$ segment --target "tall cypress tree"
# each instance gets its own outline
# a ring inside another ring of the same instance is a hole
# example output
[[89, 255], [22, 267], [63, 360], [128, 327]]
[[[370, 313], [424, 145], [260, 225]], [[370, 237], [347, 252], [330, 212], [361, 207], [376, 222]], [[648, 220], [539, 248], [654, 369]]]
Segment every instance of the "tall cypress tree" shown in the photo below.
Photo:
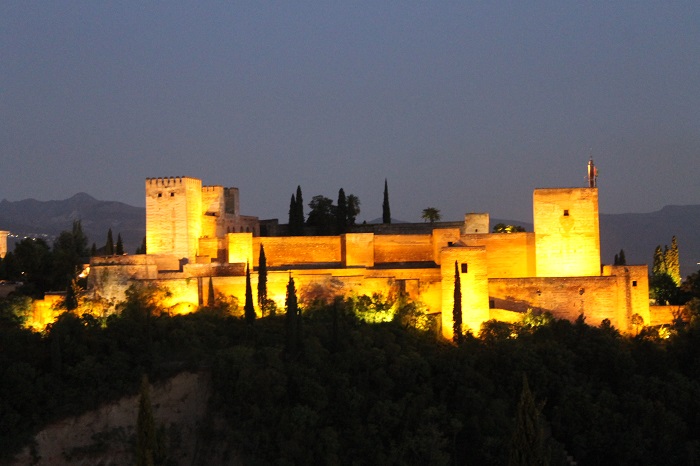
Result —
[[245, 296], [244, 317], [247, 324], [252, 324], [255, 320], [256, 316], [254, 307], [253, 302], [251, 281], [250, 268], [249, 264], [247, 264], [246, 275], [246, 287]]
[[149, 383], [146, 375], [142, 376], [137, 423], [136, 454], [136, 466], [153, 466], [157, 448], [156, 429], [150, 397]]
[[337, 234], [343, 234], [347, 232], [348, 222], [348, 206], [347, 201], [344, 190], [341, 188], [339, 191], [337, 205], [335, 210], [336, 224]]
[[121, 236], [121, 235], [119, 232], [117, 239], [116, 248], [115, 253], [118, 255], [123, 255], [124, 253], [124, 249], [123, 242]]
[[77, 290], [76, 289], [77, 285], [76, 280], [71, 280], [66, 290], [65, 302], [64, 300], [66, 310], [71, 311], [77, 308], [78, 306]]
[[382, 222], [385, 224], [391, 224], [391, 215], [389, 202], [388, 185], [387, 180], [385, 177], [384, 195], [382, 213]]
[[286, 302], [285, 333], [285, 348], [287, 353], [294, 354], [297, 352], [298, 348], [297, 335], [298, 337], [297, 327], [298, 329], [297, 319], [299, 319], [298, 306], [294, 281], [290, 273], [287, 287]]
[[511, 442], [509, 460], [509, 466], [545, 466], [550, 464], [550, 458], [545, 443], [545, 437], [541, 417], [541, 406], [537, 406], [528, 384], [527, 378], [523, 373], [523, 385], [516, 415], [515, 428]]
[[305, 220], [303, 198], [301, 188], [298, 184], [296, 195], [296, 212], [295, 216], [298, 233], [298, 235], [303, 235], [304, 226]]
[[294, 194], [292, 194], [290, 202], [289, 213], [289, 221], [288, 219], [289, 233], [291, 235], [297, 235], [296, 228], [298, 222], [296, 221], [297, 209], [296, 199]]
[[461, 301], [462, 297], [461, 292], [461, 280], [457, 261], [455, 261], [454, 293], [453, 316], [453, 341], [457, 344], [461, 343], [462, 337], [462, 308]]
[[215, 292], [214, 290], [212, 277], [210, 275], [209, 279], [208, 292], [207, 303], [206, 305], [211, 308], [215, 305]]
[[259, 258], [258, 275], [258, 282], [257, 286], [258, 294], [258, 304], [260, 308], [264, 317], [265, 314], [267, 298], [267, 271], [266, 258], [263, 244], [260, 244]]
[[657, 245], [654, 253], [652, 271], [652, 275], [656, 276], [667, 273], [667, 269], [665, 260], [664, 253], [660, 245]]
[[674, 235], [672, 238], [672, 242], [671, 246], [667, 251], [665, 256], [665, 260], [667, 267], [667, 272], [670, 277], [675, 281], [676, 286], [680, 286], [681, 282], [678, 245], [676, 236]]
[[105, 245], [105, 255], [109, 256], [114, 255], [114, 245], [113, 236], [111, 228], [108, 231], [106, 244]]

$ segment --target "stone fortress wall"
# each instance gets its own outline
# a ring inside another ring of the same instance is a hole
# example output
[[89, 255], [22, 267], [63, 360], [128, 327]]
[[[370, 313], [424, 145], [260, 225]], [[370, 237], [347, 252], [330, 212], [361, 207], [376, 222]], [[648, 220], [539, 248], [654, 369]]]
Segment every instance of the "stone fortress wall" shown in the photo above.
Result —
[[535, 189], [533, 197], [534, 232], [490, 233], [488, 213], [467, 214], [461, 227], [426, 226], [422, 234], [404, 234], [350, 233], [338, 236], [260, 237], [258, 218], [240, 215], [237, 189], [202, 185], [201, 180], [185, 177], [151, 178], [146, 180], [147, 255], [92, 259], [90, 287], [96, 294], [118, 301], [129, 284], [146, 279], [167, 286], [172, 292], [170, 305], [185, 312], [205, 303], [210, 279], [217, 293], [236, 296], [242, 305], [245, 294], [245, 267], [250, 264], [252, 280], [256, 284], [259, 249], [264, 245], [268, 269], [268, 297], [283, 309], [289, 275], [293, 276], [301, 293], [307, 287], [324, 286], [341, 295], [384, 293], [400, 288], [412, 298], [425, 304], [432, 313], [441, 314], [442, 334], [451, 339], [455, 267], [460, 275], [463, 319], [465, 327], [477, 332], [481, 323], [492, 318], [508, 316], [513, 319], [530, 309], [552, 312], [556, 317], [574, 319], [583, 313], [588, 323], [596, 325], [606, 319], [623, 331], [631, 330], [631, 316], [638, 313], [647, 324], [653, 320], [649, 310], [647, 266], [601, 266], [597, 187]]

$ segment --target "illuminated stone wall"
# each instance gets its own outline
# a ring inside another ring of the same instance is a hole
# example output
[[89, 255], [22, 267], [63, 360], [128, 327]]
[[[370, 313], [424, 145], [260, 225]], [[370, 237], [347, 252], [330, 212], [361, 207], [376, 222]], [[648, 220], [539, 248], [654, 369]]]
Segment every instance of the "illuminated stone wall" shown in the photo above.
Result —
[[374, 242], [374, 233], [349, 233], [341, 236], [341, 257], [343, 265], [347, 267], [358, 267], [356, 266], [372, 267], [375, 265]]
[[462, 316], [463, 329], [478, 333], [481, 323], [489, 319], [488, 280], [487, 270], [486, 249], [482, 246], [477, 247], [448, 247], [443, 249], [441, 253], [442, 321], [442, 333], [445, 338], [451, 339], [453, 335], [453, 320], [452, 311], [454, 307], [455, 265], [456, 261], [460, 275]]
[[376, 235], [374, 240], [375, 252], [375, 263], [419, 262], [434, 260], [431, 235]]
[[9, 231], [6, 231], [0, 230], [0, 259], [4, 258], [7, 252], [7, 238], [9, 234]]
[[146, 179], [146, 234], [147, 250], [149, 254], [168, 254], [194, 261], [198, 252], [198, 241], [202, 234], [202, 189], [201, 180], [187, 177], [173, 177], [169, 178], [152, 178]]
[[507, 278], [530, 277], [535, 276], [535, 233], [517, 232], [519, 233], [477, 234], [464, 235], [461, 240], [466, 246], [485, 246], [486, 252], [488, 274], [490, 278]]
[[628, 271], [617, 275], [593, 277], [539, 277], [508, 279], [499, 278], [489, 279], [488, 290], [490, 300], [494, 308], [524, 313], [529, 309], [536, 311], [548, 311], [558, 318], [574, 320], [583, 312], [589, 325], [598, 325], [607, 317], [616, 328], [629, 332], [631, 315], [638, 313], [647, 324], [650, 320], [648, 301], [648, 283], [644, 271], [647, 266], [627, 267]]
[[341, 236], [302, 236], [300, 237], [258, 237], [254, 238], [252, 249], [255, 265], [258, 265], [259, 247], [261, 242], [264, 246], [267, 261], [267, 265], [273, 267], [294, 264], [333, 263], [340, 264], [342, 259]]
[[533, 197], [534, 223], [536, 250], [536, 277], [559, 277], [596, 276], [600, 275], [600, 255], [598, 197], [597, 188], [557, 188], [555, 189], [535, 189]]
[[483, 234], [490, 233], [489, 225], [490, 223], [490, 218], [489, 213], [467, 213], [465, 215], [464, 226], [462, 232], [464, 234]]
[[441, 252], [443, 248], [453, 245], [460, 241], [460, 229], [456, 228], [449, 229], [433, 229], [431, 237], [432, 249], [432, 259], [436, 264], [440, 265], [441, 259]]

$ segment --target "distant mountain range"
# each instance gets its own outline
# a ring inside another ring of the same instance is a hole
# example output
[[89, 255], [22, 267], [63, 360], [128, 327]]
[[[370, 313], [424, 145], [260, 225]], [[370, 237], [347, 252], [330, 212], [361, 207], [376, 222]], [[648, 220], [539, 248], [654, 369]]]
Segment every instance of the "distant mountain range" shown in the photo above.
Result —
[[[89, 240], [89, 246], [94, 242], [98, 248], [105, 245], [108, 229], [112, 229], [115, 241], [120, 233], [127, 252], [133, 253], [140, 245], [145, 235], [145, 208], [131, 206], [120, 202], [98, 200], [85, 193], [79, 193], [66, 200], [56, 201], [39, 201], [32, 199], [12, 202], [5, 200], [0, 201], [0, 230], [9, 230], [15, 237], [10, 239], [9, 250], [14, 247], [13, 242], [25, 236], [44, 236], [50, 245], [62, 230], [70, 230], [73, 220], [81, 220], [83, 229]], [[601, 243], [601, 259], [603, 263], [612, 263], [615, 255], [623, 248], [628, 264], [651, 264], [656, 245], [670, 245], [672, 236], [676, 235], [679, 246], [682, 277], [698, 271], [700, 259], [700, 205], [682, 206], [667, 206], [656, 212], [629, 214], [600, 214]], [[524, 226], [530, 232], [533, 228], [532, 223], [497, 219], [491, 219], [492, 226], [497, 223], [511, 223]]]
[[145, 235], [145, 208], [135, 207], [123, 203], [110, 201], [100, 201], [85, 193], [79, 193], [65, 200], [55, 201], [40, 201], [29, 199], [12, 202], [5, 200], [0, 201], [0, 230], [9, 230], [13, 236], [8, 241], [8, 249], [12, 251], [16, 242], [27, 236], [45, 238], [50, 246], [61, 231], [72, 229], [73, 220], [80, 220], [84, 232], [88, 238], [88, 248], [94, 242], [99, 249], [106, 244], [108, 229], [112, 229], [114, 242], [120, 233], [126, 250], [132, 254], [141, 244]]

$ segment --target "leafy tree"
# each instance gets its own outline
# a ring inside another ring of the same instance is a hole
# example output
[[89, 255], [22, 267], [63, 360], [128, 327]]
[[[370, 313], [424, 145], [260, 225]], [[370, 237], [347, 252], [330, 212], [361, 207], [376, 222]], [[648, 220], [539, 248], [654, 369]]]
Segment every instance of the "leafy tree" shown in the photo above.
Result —
[[382, 224], [391, 224], [391, 214], [390, 210], [389, 199], [387, 179], [385, 177], [385, 182], [383, 199], [382, 212]]
[[421, 218], [431, 223], [432, 224], [437, 221], [441, 220], [440, 210], [433, 207], [429, 207], [423, 210]]
[[117, 239], [116, 245], [115, 252], [118, 255], [123, 255], [124, 253], [124, 248], [122, 238], [120, 233], [119, 232]]
[[358, 214], [359, 216], [360, 210], [360, 202], [358, 197], [353, 194], [347, 195], [347, 225], [351, 227], [356, 224], [356, 218]]
[[83, 233], [80, 221], [74, 221], [73, 226], [71, 231], [62, 231], [54, 243], [52, 253], [52, 280], [51, 287], [54, 289], [66, 289], [71, 283], [79, 272], [80, 265], [82, 264], [88, 253], [87, 248], [87, 239]]
[[307, 220], [306, 225], [316, 227], [318, 234], [325, 235], [332, 234], [334, 230], [336, 217], [335, 212], [336, 209], [332, 200], [321, 195], [318, 195], [313, 197], [309, 204], [310, 210]]
[[336, 226], [336, 230], [338, 234], [343, 234], [347, 232], [348, 226], [348, 206], [346, 196], [344, 191], [341, 187], [338, 194], [337, 208], [335, 208]]
[[461, 289], [461, 281], [458, 264], [458, 261], [455, 261], [454, 291], [453, 318], [453, 342], [460, 345], [462, 338], [462, 307], [461, 302], [462, 298]]
[[148, 377], [144, 374], [142, 377], [139, 401], [139, 408], [137, 420], [136, 451], [136, 466], [153, 466], [155, 463], [155, 458], [157, 454], [157, 449], [156, 428], [150, 396], [150, 391]]
[[681, 296], [679, 292], [679, 288], [671, 276], [666, 273], [652, 275], [649, 282], [650, 297], [655, 300], [658, 305], [676, 304], [680, 304]]
[[259, 259], [257, 292], [258, 290], [258, 304], [264, 317], [266, 309], [267, 303], [267, 267], [264, 246], [260, 243]]
[[109, 256], [114, 255], [114, 245], [113, 236], [111, 228], [108, 231], [107, 238], [105, 246], [105, 255]]
[[247, 324], [253, 324], [256, 318], [253, 302], [251, 281], [250, 268], [248, 263], [246, 271], [246, 289], [245, 294], [244, 317]]
[[17, 243], [11, 257], [9, 252], [5, 257], [5, 261], [9, 263], [13, 268], [8, 267], [8, 279], [23, 282], [22, 291], [24, 294], [39, 297], [51, 288], [52, 281], [51, 274], [52, 256], [51, 251], [46, 241], [40, 238], [25, 238]]
[[549, 464], [550, 458], [545, 446], [545, 436], [541, 418], [541, 412], [542, 406], [537, 405], [528, 384], [527, 377], [523, 373], [523, 382], [521, 394], [517, 409], [515, 424], [515, 428], [511, 442], [509, 458], [509, 466], [545, 466]]
[[521, 232], [525, 232], [525, 228], [521, 226], [501, 223], [497, 223], [494, 227], [492, 231], [495, 233], [508, 233]]

